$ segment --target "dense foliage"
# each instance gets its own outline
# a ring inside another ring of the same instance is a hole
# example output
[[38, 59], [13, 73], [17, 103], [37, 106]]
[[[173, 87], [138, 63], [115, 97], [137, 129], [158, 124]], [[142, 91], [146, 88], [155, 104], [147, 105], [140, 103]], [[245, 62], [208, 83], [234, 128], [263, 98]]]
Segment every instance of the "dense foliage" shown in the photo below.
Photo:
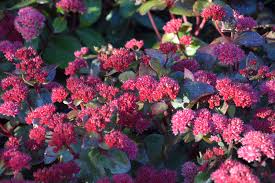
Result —
[[0, 29], [1, 35], [0, 50], [1, 54], [0, 111], [0, 182], [40, 182], [49, 183], [56, 182], [133, 183], [168, 183], [185, 182], [245, 183], [272, 182], [275, 178], [275, 111], [274, 107], [275, 99], [275, 41], [272, 9], [273, 1], [243, 0], [239, 1], [201, 0], [101, 0], [23, 0], [0, 1], [1, 13]]

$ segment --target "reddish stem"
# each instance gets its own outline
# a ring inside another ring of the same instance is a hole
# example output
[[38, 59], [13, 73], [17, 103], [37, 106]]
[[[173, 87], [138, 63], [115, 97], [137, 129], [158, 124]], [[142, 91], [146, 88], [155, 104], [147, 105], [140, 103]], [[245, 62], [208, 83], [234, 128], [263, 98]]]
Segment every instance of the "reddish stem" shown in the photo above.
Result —
[[188, 23], [187, 17], [186, 16], [182, 16], [184, 23]]
[[68, 145], [66, 145], [66, 146], [72, 155], [73, 155], [74, 159], [78, 159], [79, 157], [79, 155], [73, 151], [73, 149]]
[[12, 135], [4, 126], [1, 122], [0, 124], [0, 128], [2, 132], [2, 134], [8, 137], [11, 137]]
[[148, 15], [149, 19], [156, 34], [159, 40], [160, 42], [161, 40], [161, 36], [158, 30], [155, 22], [150, 11], [149, 10]]
[[171, 12], [170, 15], [171, 19], [175, 19], [175, 17]]
[[194, 34], [196, 35], [194, 36], [198, 36], [200, 32], [203, 28], [205, 26], [206, 20], [204, 17], [202, 21], [200, 24], [197, 28]]

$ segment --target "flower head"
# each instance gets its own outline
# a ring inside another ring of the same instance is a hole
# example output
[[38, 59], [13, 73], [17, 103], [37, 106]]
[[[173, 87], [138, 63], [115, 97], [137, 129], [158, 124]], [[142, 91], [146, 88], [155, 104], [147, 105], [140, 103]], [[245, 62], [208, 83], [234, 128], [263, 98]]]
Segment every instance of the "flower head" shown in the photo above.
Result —
[[127, 135], [123, 134], [119, 131], [113, 131], [110, 133], [105, 135], [104, 140], [105, 138], [105, 143], [111, 148], [116, 148], [121, 150], [128, 154], [129, 158], [133, 160], [134, 159], [136, 158], [137, 152], [138, 151], [137, 146], [135, 142], [129, 138], [128, 137]]
[[214, 172], [211, 174], [211, 178], [214, 182], [215, 183], [230, 183], [234, 182], [239, 183], [237, 182], [254, 183], [258, 183], [260, 182], [258, 178], [254, 175], [252, 174], [252, 170], [248, 167], [247, 166], [242, 164], [239, 162], [234, 160], [228, 159]]
[[139, 40], [133, 39], [132, 39], [125, 44], [125, 48], [130, 49], [138, 49], [138, 50], [142, 48], [144, 44], [143, 40], [137, 41]]
[[221, 64], [226, 65], [234, 65], [235, 63], [239, 63], [245, 56], [245, 54], [243, 50], [241, 49], [236, 45], [232, 43], [224, 43], [222, 44], [218, 44], [214, 49], [214, 53], [217, 57]]
[[216, 20], [221, 21], [226, 14], [226, 13], [223, 7], [219, 5], [215, 4], [213, 4], [206, 8], [202, 11], [201, 16], [206, 19], [208, 19], [213, 18], [211, 19]]
[[69, 181], [73, 177], [80, 171], [80, 169], [77, 164], [73, 161], [69, 161], [71, 162], [61, 163], [55, 164], [48, 168], [39, 169], [35, 172], [34, 173], [34, 178], [36, 182], [50, 183], [55, 182], [65, 182]]
[[45, 16], [42, 14], [37, 10], [31, 7], [26, 7], [24, 8], [23, 8], [18, 11], [18, 16], [16, 17], [14, 22], [16, 30], [21, 33], [21, 34], [25, 40], [29, 41], [37, 37], [44, 26]]
[[180, 30], [182, 23], [182, 19], [178, 19], [180, 18], [176, 19], [173, 19], [166, 23], [166, 24], [163, 28], [163, 29], [165, 32], [166, 33], [176, 33]]
[[185, 110], [178, 111], [173, 115], [172, 120], [172, 130], [174, 135], [185, 133], [184, 132], [187, 126], [190, 125], [194, 122], [192, 121], [195, 117], [195, 112], [190, 109], [183, 109]]
[[82, 0], [60, 0], [60, 1], [56, 3], [56, 7], [61, 9], [67, 12], [72, 12], [77, 13], [75, 12], [84, 13], [86, 11], [86, 7], [84, 1]]

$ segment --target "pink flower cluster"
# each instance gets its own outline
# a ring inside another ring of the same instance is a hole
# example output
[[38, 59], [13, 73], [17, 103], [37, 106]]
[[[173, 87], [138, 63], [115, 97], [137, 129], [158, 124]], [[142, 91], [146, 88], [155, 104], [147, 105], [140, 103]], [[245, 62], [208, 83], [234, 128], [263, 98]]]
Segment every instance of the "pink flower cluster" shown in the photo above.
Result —
[[37, 37], [40, 33], [44, 26], [45, 16], [42, 14], [37, 10], [31, 7], [26, 7], [19, 10], [18, 15], [15, 19], [14, 24], [17, 31], [21, 33], [21, 34], [25, 40], [29, 41]]
[[221, 21], [226, 14], [226, 13], [223, 7], [219, 5], [215, 4], [213, 4], [203, 10], [201, 14], [202, 17], [206, 19], [208, 19], [212, 18], [214, 20]]
[[151, 76], [147, 75], [140, 77], [135, 80], [129, 80], [124, 83], [122, 87], [125, 90], [138, 90], [139, 96], [139, 100], [142, 101], [146, 101], [150, 102], [159, 101], [165, 98], [175, 99], [179, 91], [179, 84], [174, 80], [168, 77], [161, 77], [159, 81], [159, 82]]
[[226, 65], [233, 65], [240, 62], [245, 56], [245, 54], [243, 50], [241, 49], [236, 45], [232, 43], [222, 43], [224, 44], [219, 44], [215, 46], [214, 50], [214, 54], [216, 55], [218, 60], [219, 60], [221, 64]]
[[166, 23], [166, 24], [163, 28], [163, 29], [165, 32], [166, 33], [176, 33], [180, 30], [182, 23], [182, 19], [178, 18], [179, 19], [173, 19]]
[[214, 172], [211, 174], [211, 178], [214, 182], [215, 183], [230, 183], [234, 182], [239, 183], [237, 182], [250, 183], [258, 183], [260, 182], [258, 178], [254, 175], [253, 174], [251, 169], [245, 165], [244, 165], [239, 162], [234, 160], [228, 159]]
[[119, 131], [113, 131], [105, 135], [104, 140], [107, 145], [111, 148], [115, 148], [119, 149], [123, 151], [128, 155], [130, 159], [134, 160], [136, 158], [138, 149], [136, 144], [135, 143], [135, 142], [128, 138], [128, 136], [124, 134]]
[[187, 128], [192, 128], [193, 130], [193, 134], [196, 135], [206, 135], [210, 133], [215, 134], [221, 134], [225, 142], [229, 144], [233, 142], [233, 141], [237, 141], [241, 138], [240, 136], [244, 129], [242, 120], [238, 118], [234, 118], [227, 120], [228, 119], [224, 116], [216, 113], [212, 114], [211, 113], [208, 109], [204, 108], [205, 109], [201, 109], [195, 113], [194, 111], [190, 109], [186, 109], [179, 111], [176, 112], [172, 117], [172, 130], [174, 135], [182, 134], [186, 132]]
[[251, 131], [247, 133], [246, 133], [242, 139], [241, 140], [242, 147], [238, 149], [238, 157], [241, 158], [242, 158], [249, 162], [256, 161], [261, 161], [261, 156], [265, 155], [267, 157], [271, 159], [274, 159], [275, 157], [275, 148], [274, 146], [272, 137], [268, 134], [262, 133], [258, 131]]
[[143, 40], [137, 41], [139, 40], [133, 39], [132, 39], [125, 44], [125, 48], [130, 49], [134, 49], [135, 51], [135, 49], [139, 50], [143, 47], [144, 43]]
[[216, 88], [219, 92], [219, 95], [222, 96], [224, 101], [227, 101], [232, 99], [237, 107], [241, 107], [243, 108], [247, 107], [251, 107], [254, 103], [255, 104], [259, 101], [259, 97], [258, 92], [253, 89], [248, 83], [243, 83], [233, 82], [231, 79], [227, 78], [222, 78], [224, 79], [218, 79], [217, 81]]
[[85, 4], [83, 0], [60, 0], [60, 1], [56, 3], [56, 7], [61, 9], [66, 12], [72, 12], [77, 13], [75, 12], [84, 13], [86, 11], [86, 7]]

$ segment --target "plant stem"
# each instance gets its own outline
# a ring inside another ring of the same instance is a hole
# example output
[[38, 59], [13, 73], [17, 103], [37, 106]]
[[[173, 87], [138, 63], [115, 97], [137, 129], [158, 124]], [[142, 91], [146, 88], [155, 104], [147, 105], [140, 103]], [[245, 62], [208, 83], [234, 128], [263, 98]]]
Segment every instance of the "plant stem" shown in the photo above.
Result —
[[200, 24], [196, 29], [194, 35], [197, 36], [198, 36], [200, 32], [203, 28], [205, 26], [206, 20], [204, 17], [202, 21]]
[[184, 23], [188, 23], [187, 17], [186, 16], [182, 16]]
[[161, 36], [157, 28], [156, 24], [150, 11], [149, 10], [148, 15], [149, 19], [156, 34], [159, 40], [160, 42], [161, 40]]

